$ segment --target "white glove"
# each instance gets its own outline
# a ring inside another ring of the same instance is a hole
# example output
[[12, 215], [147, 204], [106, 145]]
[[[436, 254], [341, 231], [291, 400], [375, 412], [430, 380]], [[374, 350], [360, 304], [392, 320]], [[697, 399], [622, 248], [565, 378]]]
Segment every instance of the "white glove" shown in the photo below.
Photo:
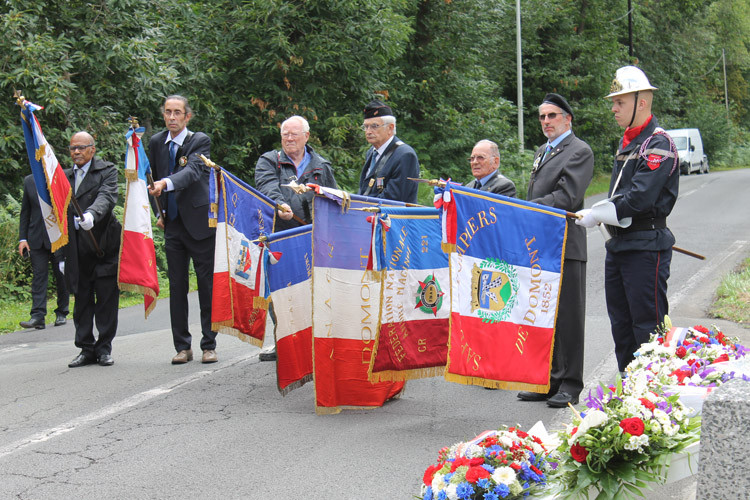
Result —
[[64, 275], [65, 271], [65, 261], [60, 261], [58, 265], [60, 273]]
[[582, 209], [575, 214], [581, 217], [575, 220], [575, 224], [588, 228], [591, 228], [597, 225], [599, 222], [593, 214], [591, 209]]
[[79, 225], [81, 229], [88, 231], [92, 229], [94, 225], [94, 219], [93, 215], [89, 212], [84, 212], [83, 217], [79, 222]]
[[77, 231], [80, 227], [80, 224], [81, 218], [77, 216], [74, 216], [74, 226]]

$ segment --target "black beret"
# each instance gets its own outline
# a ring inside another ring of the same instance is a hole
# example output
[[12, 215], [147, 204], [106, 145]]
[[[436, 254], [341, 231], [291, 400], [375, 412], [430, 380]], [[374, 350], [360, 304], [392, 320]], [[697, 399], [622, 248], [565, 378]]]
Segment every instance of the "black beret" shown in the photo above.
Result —
[[374, 100], [368, 103], [364, 109], [364, 119], [373, 118], [385, 116], [394, 116], [392, 110], [389, 106], [382, 102], [378, 100]]
[[555, 93], [548, 93], [544, 98], [542, 104], [548, 103], [556, 106], [560, 108], [567, 113], [571, 115], [572, 119], [574, 116], [572, 109], [566, 99], [560, 95]]

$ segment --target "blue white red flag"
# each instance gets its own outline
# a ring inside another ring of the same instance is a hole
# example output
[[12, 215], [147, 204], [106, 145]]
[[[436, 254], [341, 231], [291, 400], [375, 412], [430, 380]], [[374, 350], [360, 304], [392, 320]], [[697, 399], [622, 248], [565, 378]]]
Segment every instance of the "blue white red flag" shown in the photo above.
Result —
[[235, 336], [256, 346], [262, 346], [264, 337], [267, 305], [263, 288], [264, 280], [262, 269], [261, 250], [258, 239], [262, 234], [271, 233], [275, 214], [275, 203], [259, 192], [225, 170], [212, 169], [210, 180], [210, 205], [209, 224], [216, 227], [216, 238], [212, 303], [212, 327], [217, 331]]
[[72, 192], [70, 184], [52, 149], [51, 145], [47, 142], [34, 112], [43, 108], [26, 100], [18, 99], [21, 107], [21, 121], [29, 160], [38, 195], [42, 215], [51, 244], [51, 251], [55, 251], [68, 243], [67, 211]]
[[[397, 395], [403, 388], [403, 382], [388, 382], [370, 383], [368, 372], [378, 326], [380, 291], [380, 281], [373, 278], [366, 268], [371, 246], [372, 228], [366, 221], [368, 213], [353, 209], [376, 206], [386, 201], [322, 189], [313, 202], [313, 348], [316, 413], [339, 413], [342, 409], [379, 407], [387, 400]], [[386, 204], [400, 205], [397, 201]]]
[[125, 135], [127, 143], [124, 174], [127, 183], [123, 219], [123, 225], [118, 272], [118, 285], [121, 290], [144, 294], [145, 318], [149, 315], [155, 306], [155, 301], [159, 293], [158, 277], [147, 187], [147, 175], [150, 171], [150, 165], [141, 140], [145, 127], [135, 129], [131, 127]]
[[444, 248], [451, 251], [450, 260], [451, 272], [454, 279], [452, 290], [450, 343], [445, 378], [450, 381], [506, 389], [521, 389], [543, 392], [549, 391], [549, 378], [567, 223], [565, 211], [458, 186], [451, 185], [445, 190], [443, 200]]
[[450, 305], [450, 279], [448, 257], [441, 249], [440, 211], [434, 208], [416, 207], [382, 207], [376, 218], [373, 234], [374, 267], [381, 279], [381, 302], [380, 321], [373, 356], [370, 363], [370, 381], [418, 379], [443, 374], [447, 358]]
[[264, 264], [267, 286], [266, 290], [271, 299], [276, 319], [274, 332], [277, 356], [277, 385], [280, 392], [284, 395], [312, 380], [313, 372], [312, 351], [313, 347], [312, 328], [312, 224], [269, 234], [265, 243]]

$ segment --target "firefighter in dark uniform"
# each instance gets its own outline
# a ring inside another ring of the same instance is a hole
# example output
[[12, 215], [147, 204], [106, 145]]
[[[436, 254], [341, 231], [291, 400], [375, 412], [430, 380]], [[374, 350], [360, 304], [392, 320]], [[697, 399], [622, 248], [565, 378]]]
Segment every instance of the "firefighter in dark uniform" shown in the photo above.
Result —
[[577, 213], [582, 217], [575, 222], [588, 228], [603, 223], [610, 237], [606, 242], [605, 279], [606, 299], [619, 370], [623, 372], [642, 343], [646, 342], [668, 312], [667, 289], [674, 237], [667, 225], [667, 219], [678, 197], [679, 172], [676, 149], [671, 139], [659, 126], [651, 111], [654, 88], [643, 71], [633, 66], [626, 66], [617, 70], [608, 99], [612, 101], [612, 111], [618, 124], [626, 130], [616, 156], [609, 189], [609, 198]]

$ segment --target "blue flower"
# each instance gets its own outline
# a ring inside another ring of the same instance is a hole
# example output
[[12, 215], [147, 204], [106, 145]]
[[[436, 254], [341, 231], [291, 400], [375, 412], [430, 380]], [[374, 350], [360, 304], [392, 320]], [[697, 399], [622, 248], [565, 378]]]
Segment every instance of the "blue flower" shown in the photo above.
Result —
[[490, 488], [491, 484], [489, 480], [485, 478], [481, 478], [477, 481], [477, 485], [481, 488], [487, 490]]
[[483, 500], [498, 500], [499, 497], [493, 492], [486, 492], [483, 497]]
[[455, 473], [456, 472], [453, 472], [451, 473], [446, 474], [443, 476], [445, 484], [449, 484], [451, 479]]
[[494, 473], [495, 469], [496, 468], [489, 464], [484, 464], [480, 465], [491, 474]]
[[447, 492], [444, 490], [440, 490], [436, 498], [436, 500], [447, 500], [448, 496], [447, 497]]
[[457, 486], [456, 493], [458, 497], [463, 500], [469, 500], [474, 493], [474, 488], [467, 482], [462, 482]]
[[503, 484], [499, 484], [494, 488], [493, 492], [501, 498], [506, 498], [510, 493], [509, 487], [507, 485]]
[[432, 490], [430, 486], [427, 486], [424, 493], [423, 500], [433, 500], [433, 494]]

